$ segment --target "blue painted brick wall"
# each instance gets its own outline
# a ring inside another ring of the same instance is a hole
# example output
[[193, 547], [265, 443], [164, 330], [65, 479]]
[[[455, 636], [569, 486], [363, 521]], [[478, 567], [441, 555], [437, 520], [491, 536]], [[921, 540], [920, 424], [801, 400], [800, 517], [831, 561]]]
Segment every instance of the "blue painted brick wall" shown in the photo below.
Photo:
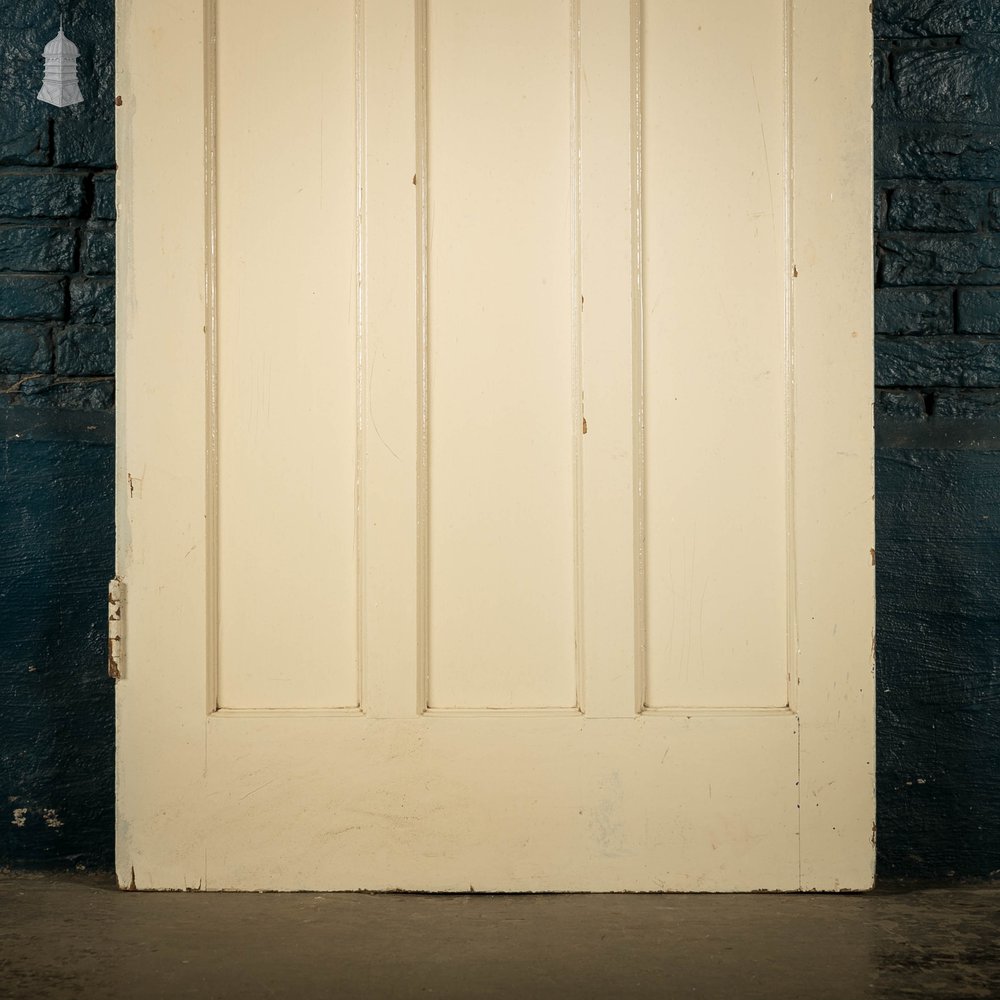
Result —
[[64, 4], [66, 34], [80, 47], [80, 78], [85, 104], [60, 110], [35, 100], [41, 80], [43, 46], [57, 31], [59, 5], [53, 0], [5, 0], [0, 6], [0, 685], [0, 867], [107, 867], [113, 861], [113, 687], [106, 675], [106, 582], [113, 573], [114, 177], [114, 0], [77, 0]]
[[1000, 532], [1000, 4], [994, 0], [875, 0], [876, 219], [878, 264], [876, 296], [877, 496], [878, 871], [882, 876], [984, 876], [1000, 870]]

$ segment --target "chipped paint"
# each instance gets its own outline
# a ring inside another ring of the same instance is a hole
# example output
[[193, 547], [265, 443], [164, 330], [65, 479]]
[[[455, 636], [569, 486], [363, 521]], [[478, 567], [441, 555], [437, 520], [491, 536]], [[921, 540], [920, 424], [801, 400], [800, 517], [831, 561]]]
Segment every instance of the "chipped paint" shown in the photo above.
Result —
[[45, 825], [51, 829], [58, 829], [63, 827], [63, 822], [59, 817], [57, 810], [50, 808], [41, 809], [41, 815]]

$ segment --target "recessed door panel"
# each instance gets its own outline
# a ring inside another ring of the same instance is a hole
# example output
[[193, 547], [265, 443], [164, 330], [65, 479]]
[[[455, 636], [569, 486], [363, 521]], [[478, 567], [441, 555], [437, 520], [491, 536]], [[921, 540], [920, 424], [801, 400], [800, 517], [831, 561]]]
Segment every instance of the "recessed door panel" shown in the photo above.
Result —
[[434, 708], [572, 707], [576, 705], [574, 450], [575, 317], [577, 132], [572, 88], [576, 57], [568, 2], [432, 0], [427, 7], [426, 63], [427, 221], [429, 474], [429, 705]]
[[707, 0], [699, 3], [646, 3], [643, 10], [643, 147], [642, 162], [644, 283], [647, 647], [645, 703], [650, 706], [779, 706], [787, 704], [787, 575], [788, 571], [786, 293], [787, 268], [785, 55], [784, 4], [779, 0], [748, 4]]
[[295, 18], [281, 17], [270, 2], [221, 0], [218, 5], [217, 83], [218, 371], [218, 699], [227, 708], [333, 707], [358, 705], [356, 506], [357, 371], [356, 254], [357, 190], [354, 5], [350, 2], [297, 5]]

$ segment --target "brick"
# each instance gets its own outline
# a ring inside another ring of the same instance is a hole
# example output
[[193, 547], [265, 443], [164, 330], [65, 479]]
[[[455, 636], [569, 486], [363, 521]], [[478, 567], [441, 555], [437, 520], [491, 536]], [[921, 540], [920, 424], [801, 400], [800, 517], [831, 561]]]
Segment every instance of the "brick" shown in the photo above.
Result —
[[883, 284], [896, 286], [961, 284], [968, 285], [1000, 285], [1000, 237], [993, 236], [985, 238], [950, 236], [916, 236], [908, 238], [884, 238], [879, 241], [879, 251], [881, 259], [880, 276]]
[[0, 323], [0, 373], [7, 374], [34, 373], [50, 373], [52, 368], [52, 353], [50, 332], [49, 328], [5, 323]]
[[46, 408], [76, 410], [108, 410], [114, 407], [114, 381], [108, 378], [61, 378], [48, 375], [41, 375], [26, 378], [22, 376], [0, 375], [0, 406], [22, 406], [42, 409]]
[[42, 320], [63, 318], [65, 307], [65, 280], [60, 278], [49, 278], [0, 275], [0, 320]]
[[38, 392], [26, 395], [25, 404], [33, 406], [46, 406], [72, 410], [102, 410], [111, 409], [114, 405], [114, 381], [110, 379], [82, 379], [54, 379], [51, 384]]
[[108, 85], [101, 88], [110, 95], [104, 98], [108, 111], [97, 120], [79, 121], [67, 118], [56, 120], [53, 161], [56, 165], [67, 167], [90, 167], [110, 169], [115, 166], [115, 144], [114, 121], [110, 112], [114, 107], [113, 89]]
[[115, 289], [113, 279], [99, 278], [73, 279], [70, 286], [70, 315], [72, 320], [78, 323], [112, 325], [115, 320]]
[[884, 386], [1000, 387], [1000, 341], [966, 337], [931, 338], [877, 337], [875, 349], [876, 385]]
[[0, 137], [0, 166], [44, 166], [50, 164], [51, 154], [51, 145], [50, 130], [47, 123], [21, 134], [13, 136]]
[[974, 127], [950, 123], [938, 128], [881, 125], [877, 131], [875, 146], [875, 171], [879, 178], [925, 178], [929, 180], [993, 180], [1000, 175], [1000, 129]]
[[952, 293], [947, 289], [921, 290], [902, 288], [882, 288], [875, 291], [875, 331], [881, 334], [948, 334], [953, 332]]
[[85, 272], [89, 274], [102, 275], [113, 274], [115, 269], [115, 235], [112, 230], [100, 229], [90, 229], [85, 233], [83, 259]]
[[1000, 420], [1000, 391], [985, 389], [969, 392], [943, 392], [936, 395], [935, 415], [941, 418], [952, 419]]
[[889, 201], [887, 224], [889, 230], [930, 232], [937, 233], [969, 233], [977, 231], [982, 213], [983, 197], [979, 191], [966, 191], [899, 188], [892, 192]]
[[114, 328], [110, 326], [70, 326], [58, 333], [55, 345], [55, 371], [60, 375], [83, 376], [113, 375], [115, 368], [115, 339]]
[[45, 173], [39, 172], [28, 174], [10, 174], [0, 175], [0, 217], [19, 218], [73, 218], [83, 215], [86, 200], [84, 179], [81, 175]]
[[894, 418], [921, 419], [926, 416], [926, 411], [923, 394], [916, 390], [907, 390], [877, 389], [875, 395], [875, 412], [876, 418]]
[[876, 0], [873, 6], [873, 25], [876, 36], [887, 37], [912, 36], [916, 37], [958, 35], [974, 32], [1000, 32], [1000, 7], [995, 0]]
[[958, 121], [962, 123], [1000, 124], [1000, 42], [979, 38], [960, 47], [915, 49], [901, 53], [893, 58], [893, 100], [901, 117], [923, 121]]
[[990, 229], [995, 231], [1000, 230], [1000, 190], [994, 190], [990, 192], [988, 207], [988, 220]]
[[53, 380], [51, 374], [13, 373], [9, 374], [0, 374], [0, 408], [19, 405], [25, 397], [26, 393], [42, 392], [50, 386]]
[[94, 196], [91, 216], [94, 220], [107, 221], [114, 221], [116, 217], [116, 191], [115, 186], [116, 178], [114, 172], [98, 173], [93, 179]]
[[67, 272], [76, 269], [76, 234], [74, 230], [65, 228], [30, 226], [0, 226], [0, 271], [37, 272]]
[[957, 330], [962, 333], [983, 335], [1000, 334], [1000, 290], [992, 289], [961, 289], [958, 294], [957, 307]]

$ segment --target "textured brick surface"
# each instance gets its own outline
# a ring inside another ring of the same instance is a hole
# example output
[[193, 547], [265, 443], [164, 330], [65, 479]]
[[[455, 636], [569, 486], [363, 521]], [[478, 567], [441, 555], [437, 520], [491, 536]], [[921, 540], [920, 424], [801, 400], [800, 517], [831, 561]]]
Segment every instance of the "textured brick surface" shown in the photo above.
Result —
[[953, 293], [948, 289], [932, 289], [882, 288], [875, 291], [875, 331], [881, 334], [950, 334], [953, 330]]
[[35, 373], [49, 373], [52, 367], [52, 357], [51, 334], [48, 327], [24, 324], [0, 323], [0, 374]]
[[988, 33], [1000, 33], [1000, 7], [995, 0], [879, 0], [873, 7], [875, 34], [883, 37], [938, 36], [959, 35], [971, 32]]
[[96, 220], [107, 221], [113, 221], [116, 217], [115, 190], [116, 179], [114, 172], [106, 172], [95, 175], [93, 182], [93, 195], [92, 218]]
[[968, 387], [993, 386], [1000, 382], [1000, 340], [969, 337], [937, 337], [930, 339], [907, 337], [879, 337], [876, 342], [875, 363], [876, 380], [883, 386], [946, 387]]
[[997, 601], [1000, 582], [1000, 216], [1000, 5], [996, 0], [874, 0], [877, 61], [875, 77], [876, 189], [883, 210], [877, 217], [879, 263], [876, 296], [876, 411], [877, 614], [878, 870], [883, 876], [983, 876], [1000, 869], [1000, 784], [997, 780]]
[[[62, 7], [66, 34], [80, 49], [78, 68], [84, 103], [60, 110], [37, 100], [42, 70], [41, 49], [57, 32], [61, 6], [44, 0], [6, 0], [0, 7], [0, 324], [50, 323], [45, 332], [47, 374], [55, 361], [58, 378], [48, 383], [40, 379], [36, 353], [25, 346], [27, 336], [0, 338], [0, 370], [8, 377], [0, 403], [5, 407], [107, 408], [113, 404], [113, 376], [114, 286], [115, 151], [114, 146], [114, 0], [78, 0]], [[100, 385], [83, 382], [74, 386], [71, 377], [102, 377]]]
[[[113, 857], [114, 765], [114, 692], [106, 673], [106, 584], [114, 570], [112, 409], [114, 404], [113, 289], [104, 275], [113, 263], [114, 175], [114, 0], [0, 0], [0, 428], [0, 606], [0, 866], [109, 866]], [[80, 48], [79, 73], [85, 104], [60, 110], [36, 100], [42, 73], [41, 49], [57, 32], [62, 7], [66, 33]], [[14, 809], [24, 810], [25, 824], [14, 824]], [[70, 315], [71, 299], [83, 321]]]
[[0, 320], [14, 320], [63, 319], [65, 311], [66, 286], [65, 279], [0, 275]]
[[[993, 181], [1000, 176], [1000, 128], [976, 128], [955, 122], [946, 129], [903, 124], [898, 121], [881, 120], [876, 135], [875, 162], [876, 176], [885, 179], [908, 179]], [[876, 92], [884, 101], [886, 97], [884, 86]]]
[[37, 172], [32, 173], [12, 173], [0, 174], [0, 217], [13, 218], [49, 218], [53, 219], [82, 217], [86, 203], [85, 176], [75, 173]]
[[995, 82], [1000, 72], [1000, 41], [988, 35], [967, 35], [957, 44], [942, 44], [938, 40], [900, 52], [894, 57], [893, 76], [888, 97], [892, 103], [886, 108], [905, 120], [952, 122], [961, 121], [966, 124], [1000, 125], [1000, 97], [995, 88]]
[[959, 333], [1000, 335], [1000, 289], [960, 289], [957, 294], [957, 328]]
[[58, 374], [81, 376], [114, 376], [115, 354], [114, 328], [110, 326], [68, 326], [60, 331], [56, 339], [55, 350], [55, 369]]
[[902, 186], [893, 191], [888, 207], [887, 228], [891, 230], [907, 230], [940, 233], [973, 233], [979, 229], [983, 213], [984, 201], [983, 192], [975, 190], [956, 191], [946, 188], [926, 189], [914, 189]]
[[72, 319], [77, 323], [113, 324], [115, 319], [115, 287], [112, 279], [94, 278], [72, 279], [70, 293], [70, 310]]
[[84, 243], [83, 266], [86, 273], [96, 275], [109, 275], [114, 273], [115, 265], [115, 235], [112, 229], [90, 229], [86, 235]]
[[72, 272], [76, 266], [77, 233], [74, 229], [42, 226], [0, 225], [0, 271], [35, 272]]

